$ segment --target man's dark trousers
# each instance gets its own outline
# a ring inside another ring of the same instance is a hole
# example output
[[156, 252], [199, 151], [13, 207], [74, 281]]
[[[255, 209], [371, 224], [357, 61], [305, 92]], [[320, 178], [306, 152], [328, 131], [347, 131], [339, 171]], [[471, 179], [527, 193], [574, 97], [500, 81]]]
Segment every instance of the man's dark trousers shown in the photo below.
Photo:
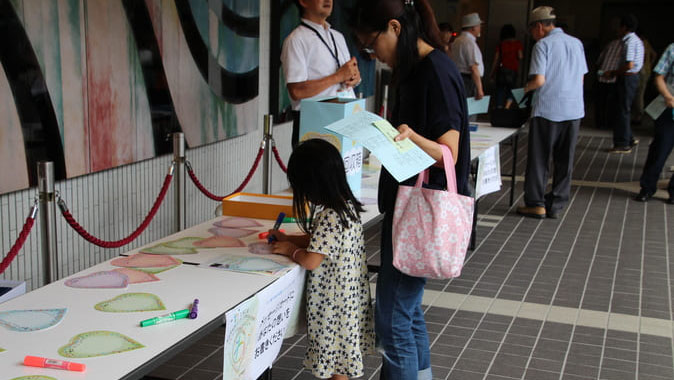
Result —
[[595, 127], [602, 129], [611, 129], [611, 123], [613, 118], [611, 115], [612, 110], [616, 101], [616, 83], [609, 83], [597, 82], [597, 92], [595, 112]]
[[[656, 192], [657, 188], [657, 183], [666, 161], [674, 146], [674, 122], [671, 108], [667, 108], [659, 118], [655, 121], [654, 138], [650, 145], [646, 162], [640, 180], [641, 189], [652, 194]], [[669, 182], [668, 188], [669, 196], [674, 198], [674, 174]]]
[[613, 139], [614, 147], [628, 147], [632, 145], [633, 137], [630, 124], [631, 118], [631, 107], [639, 85], [639, 75], [625, 75], [617, 78], [617, 99], [615, 107], [615, 116], [613, 128]]
[[[535, 117], [530, 120], [529, 131], [527, 166], [524, 186], [525, 190], [524, 199], [526, 206], [531, 207], [540, 206], [545, 207], [548, 213], [555, 213], [563, 209], [569, 200], [575, 149], [580, 123], [580, 119], [556, 122], [540, 117]], [[545, 194], [548, 178], [550, 156], [553, 160], [553, 177], [552, 192]]]

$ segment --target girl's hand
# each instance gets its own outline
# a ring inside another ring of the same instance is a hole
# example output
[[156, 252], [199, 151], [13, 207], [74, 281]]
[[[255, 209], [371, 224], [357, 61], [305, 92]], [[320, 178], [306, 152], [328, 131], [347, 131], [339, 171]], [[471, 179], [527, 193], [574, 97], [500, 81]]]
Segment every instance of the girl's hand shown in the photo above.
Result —
[[277, 242], [286, 241], [288, 240], [287, 235], [282, 232], [281, 232], [278, 230], [270, 229], [269, 231], [268, 229], [269, 236], [274, 236]]
[[397, 129], [399, 133], [394, 139], [394, 141], [398, 142], [410, 137], [415, 134], [414, 130], [411, 128], [406, 124], [401, 124]]
[[279, 241], [273, 244], [272, 253], [277, 254], [278, 254], [290, 257], [295, 250], [299, 248], [294, 244], [288, 241]]

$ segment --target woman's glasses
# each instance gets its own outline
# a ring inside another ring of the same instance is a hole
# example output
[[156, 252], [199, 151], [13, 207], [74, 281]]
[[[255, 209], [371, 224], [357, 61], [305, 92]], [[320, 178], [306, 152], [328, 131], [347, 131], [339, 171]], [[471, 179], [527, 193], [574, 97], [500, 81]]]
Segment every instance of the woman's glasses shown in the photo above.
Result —
[[371, 55], [375, 54], [374, 48], [374, 44], [375, 44], [382, 31], [379, 31], [370, 43], [366, 45], [361, 49], [363, 53], [368, 54], [366, 55]]

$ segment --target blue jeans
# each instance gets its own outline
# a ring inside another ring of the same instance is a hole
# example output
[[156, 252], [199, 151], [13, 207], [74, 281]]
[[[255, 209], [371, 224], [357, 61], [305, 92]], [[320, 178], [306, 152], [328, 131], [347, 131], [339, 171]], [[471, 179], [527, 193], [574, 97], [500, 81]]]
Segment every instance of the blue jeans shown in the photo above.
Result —
[[382, 226], [381, 257], [381, 264], [377, 280], [375, 314], [375, 328], [377, 335], [378, 345], [383, 357], [383, 361], [380, 379], [385, 380], [428, 380], [432, 379], [430, 364], [430, 346], [421, 303], [426, 279], [405, 275], [392, 266], [392, 214], [387, 211]]
[[511, 99], [514, 104], [516, 100], [513, 95], [511, 87], [507, 86], [497, 86], [496, 90], [495, 99], [495, 103], [497, 108], [504, 108], [506, 103], [508, 99]]

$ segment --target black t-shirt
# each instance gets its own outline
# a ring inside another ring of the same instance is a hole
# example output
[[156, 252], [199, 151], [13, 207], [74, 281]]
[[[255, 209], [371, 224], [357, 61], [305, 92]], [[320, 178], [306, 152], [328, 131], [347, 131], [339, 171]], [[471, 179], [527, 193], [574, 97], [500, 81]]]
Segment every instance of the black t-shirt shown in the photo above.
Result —
[[[457, 130], [460, 134], [458, 158], [455, 166], [458, 192], [464, 195], [470, 195], [468, 180], [470, 165], [470, 142], [467, 105], [462, 78], [457, 68], [444, 52], [436, 49], [419, 61], [407, 78], [403, 80], [397, 90], [396, 99], [391, 121], [395, 128], [401, 124], [407, 124], [419, 135], [434, 141], [450, 130]], [[394, 207], [399, 184], [384, 167], [380, 176], [378, 195], [380, 212], [391, 212]], [[429, 175], [429, 188], [446, 189], [446, 180], [443, 168], [431, 167]], [[401, 183], [405, 185], [414, 186], [417, 175]]]

